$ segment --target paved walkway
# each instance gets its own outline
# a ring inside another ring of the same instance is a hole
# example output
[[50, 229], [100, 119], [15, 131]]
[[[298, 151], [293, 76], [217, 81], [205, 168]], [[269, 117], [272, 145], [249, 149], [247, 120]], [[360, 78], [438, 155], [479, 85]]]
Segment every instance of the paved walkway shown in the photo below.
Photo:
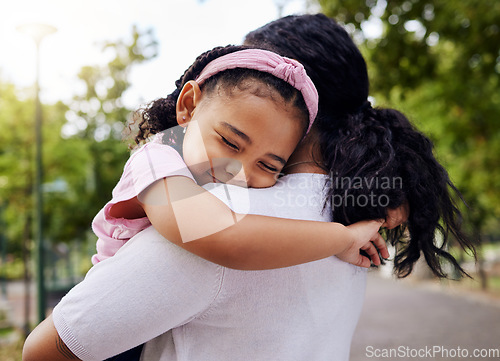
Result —
[[[355, 333], [351, 350], [351, 361], [386, 360], [500, 360], [500, 300], [490, 299], [469, 294], [446, 291], [437, 285], [431, 287], [427, 284], [417, 284], [409, 280], [395, 280], [383, 278], [370, 273], [363, 311]], [[473, 352], [477, 349], [485, 356], [490, 352], [489, 357], [482, 357], [479, 353], [475, 358]]]
[[[33, 328], [38, 322], [37, 304], [36, 293], [36, 287], [34, 283], [31, 284], [29, 290], [30, 296], [27, 301], [26, 295], [27, 291], [25, 285], [22, 281], [15, 281], [13, 282], [7, 282], [6, 288], [7, 292], [7, 298], [0, 292], [0, 301], [1, 307], [7, 308], [9, 315], [9, 321], [16, 327], [20, 329], [24, 329], [26, 322], [26, 316], [28, 316], [29, 320], [28, 324]], [[48, 294], [47, 301], [47, 312], [50, 312], [64, 294], [65, 290], [60, 292], [52, 292]], [[27, 302], [29, 303], [29, 308], [25, 307]]]

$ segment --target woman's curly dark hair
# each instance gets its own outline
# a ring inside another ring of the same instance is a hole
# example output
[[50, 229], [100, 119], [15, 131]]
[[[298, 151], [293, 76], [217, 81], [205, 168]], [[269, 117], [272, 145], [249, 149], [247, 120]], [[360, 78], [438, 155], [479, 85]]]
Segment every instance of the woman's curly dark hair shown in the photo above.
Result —
[[[166, 139], [180, 151], [180, 147], [183, 137], [180, 127], [177, 127], [176, 108], [176, 103], [182, 89], [187, 82], [195, 79], [207, 65], [213, 60], [224, 55], [249, 48], [248, 46], [240, 46], [231, 45], [223, 47], [217, 47], [198, 56], [194, 62], [175, 83], [176, 89], [165, 98], [160, 98], [152, 102], [145, 107], [135, 112], [134, 116], [135, 122], [132, 124], [138, 123], [138, 132], [135, 138], [136, 145], [146, 141], [151, 135], [166, 131]], [[200, 88], [204, 93], [209, 94], [219, 87], [230, 90], [235, 88], [246, 89], [243, 84], [244, 81], [251, 78], [266, 85], [266, 89], [274, 89], [286, 103], [296, 107], [302, 116], [304, 134], [307, 128], [309, 120], [308, 110], [301, 93], [290, 84], [268, 73], [245, 68], [237, 68], [223, 71], [209, 78]], [[262, 96], [262, 92], [254, 91], [254, 95]]]
[[[247, 34], [244, 44], [266, 49], [297, 60], [302, 63], [319, 92], [319, 110], [315, 125], [319, 138], [319, 146], [322, 159], [318, 161], [319, 165], [332, 175], [327, 200], [332, 203], [333, 221], [349, 224], [364, 219], [386, 218], [386, 208], [394, 208], [405, 202], [409, 203], [410, 213], [407, 225], [387, 231], [388, 240], [397, 247], [393, 268], [398, 277], [405, 277], [411, 273], [416, 262], [422, 253], [432, 272], [439, 277], [446, 277], [441, 260], [448, 260], [461, 274], [467, 274], [446, 249], [451, 234], [464, 249], [469, 249], [475, 256], [475, 248], [460, 229], [461, 215], [454, 200], [462, 201], [460, 194], [450, 180], [446, 171], [434, 157], [430, 140], [415, 129], [404, 115], [397, 111], [388, 109], [372, 109], [367, 103], [369, 84], [366, 64], [359, 50], [343, 27], [323, 14], [286, 16], [267, 24]], [[437, 240], [436, 231], [442, 234], [442, 240]]]
[[345, 118], [341, 124], [334, 127], [328, 134], [324, 134], [321, 144], [324, 164], [331, 172], [328, 190], [328, 198], [332, 207], [333, 220], [345, 224], [349, 224], [365, 219], [386, 219], [386, 208], [395, 208], [407, 202], [410, 211], [407, 223], [392, 230], [386, 230], [387, 239], [396, 247], [394, 262], [395, 272], [400, 278], [410, 274], [416, 261], [423, 255], [432, 272], [439, 277], [446, 277], [441, 260], [447, 260], [460, 274], [467, 275], [452, 255], [447, 251], [450, 235], [465, 249], [469, 250], [475, 255], [474, 247], [461, 230], [461, 214], [454, 201], [462, 201], [461, 195], [451, 181], [447, 172], [435, 158], [431, 141], [414, 127], [401, 112], [391, 109], [373, 109], [368, 106], [364, 110]]
[[369, 82], [366, 63], [361, 53], [344, 28], [335, 21], [323, 14], [309, 14], [305, 15], [292, 15], [281, 18], [267, 24], [247, 34], [244, 40], [245, 45], [266, 49], [296, 60], [303, 64], [309, 76], [317, 88], [319, 96], [319, 114], [314, 124], [330, 123], [333, 118], [339, 118], [355, 112], [363, 103], [367, 99], [369, 91]]

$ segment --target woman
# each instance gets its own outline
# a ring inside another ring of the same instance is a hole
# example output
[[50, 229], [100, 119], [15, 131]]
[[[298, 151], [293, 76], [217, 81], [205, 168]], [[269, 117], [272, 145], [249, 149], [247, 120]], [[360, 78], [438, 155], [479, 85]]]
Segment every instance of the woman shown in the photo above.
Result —
[[[84, 360], [99, 360], [119, 353], [148, 341], [142, 351], [142, 360], [347, 360], [351, 338], [361, 309], [366, 279], [365, 270], [340, 261], [334, 257], [302, 265], [269, 271], [246, 272], [227, 269], [201, 259], [162, 239], [154, 229], [149, 228], [130, 240], [114, 257], [94, 267], [83, 282], [72, 290], [54, 310], [53, 319], [48, 317], [30, 337], [25, 347], [25, 360], [70, 359], [76, 354]], [[433, 230], [439, 228], [439, 218], [463, 243], [467, 244], [456, 223], [457, 211], [447, 190], [449, 182], [446, 174], [432, 156], [432, 148], [427, 139], [413, 129], [404, 116], [394, 111], [371, 109], [366, 102], [368, 87], [365, 62], [346, 32], [332, 20], [320, 15], [283, 18], [251, 33], [246, 43], [268, 48], [301, 61], [315, 82], [320, 94], [320, 115], [315, 128], [297, 149], [287, 166], [287, 174], [272, 188], [257, 190], [230, 187], [234, 208], [249, 206], [250, 212], [283, 217], [329, 221], [335, 219], [350, 223], [359, 218], [386, 217], [386, 227], [393, 230], [389, 235], [394, 241], [406, 242], [395, 256], [396, 271], [403, 276], [410, 272], [421, 251], [436, 274], [444, 275], [437, 262], [440, 256], [452, 257], [434, 245]], [[386, 187], [374, 182], [380, 175], [391, 179], [401, 177], [402, 181]], [[378, 196], [378, 202], [369, 206], [358, 201], [370, 195]], [[404, 230], [400, 225], [407, 220], [411, 241], [400, 237]], [[357, 177], [367, 182], [354, 184], [346, 181]], [[420, 214], [421, 197], [428, 201]], [[341, 194], [341, 200], [334, 203], [332, 196]], [[213, 192], [224, 199], [219, 189]]]
[[[385, 228], [392, 230], [386, 234], [397, 250], [394, 261], [394, 272], [402, 278], [411, 273], [414, 265], [422, 253], [431, 271], [438, 277], [445, 277], [440, 261], [444, 259], [462, 275], [467, 275], [453, 257], [446, 251], [448, 236], [450, 232], [462, 248], [469, 249], [475, 257], [474, 245], [460, 229], [461, 215], [453, 200], [463, 201], [460, 194], [450, 180], [446, 171], [432, 155], [432, 142], [412, 127], [401, 113], [388, 109], [372, 109], [367, 99], [369, 86], [365, 61], [345, 30], [331, 19], [322, 14], [315, 15], [291, 16], [276, 20], [248, 34], [245, 40], [245, 44], [264, 48], [295, 59], [302, 63], [315, 84], [320, 97], [319, 111], [314, 130], [298, 147], [289, 160], [289, 164], [299, 164], [301, 172], [314, 171], [330, 173], [331, 183], [328, 194], [330, 199], [343, 193], [344, 201], [333, 213], [333, 221], [349, 224], [361, 219], [374, 219], [378, 216], [392, 221], [395, 216], [397, 221]], [[394, 181], [392, 186], [375, 183], [356, 191], [358, 197], [362, 195], [369, 196], [373, 187], [382, 188], [386, 186], [393, 192], [383, 192], [378, 188], [379, 196], [386, 194], [390, 199], [390, 205], [379, 204], [375, 207], [354, 206], [346, 203], [346, 187], [360, 185], [355, 182], [361, 173], [365, 179], [376, 176], [382, 177], [382, 168], [390, 166], [400, 168], [396, 172], [384, 168], [386, 177], [392, 177]], [[377, 141], [384, 149], [376, 149], [376, 152], [387, 152], [385, 166], [372, 152], [376, 147], [364, 145]], [[442, 234], [444, 240], [439, 247], [434, 244], [436, 231]], [[411, 234], [408, 240], [401, 236], [406, 230]], [[310, 168], [305, 166], [312, 158], [315, 164]], [[407, 142], [392, 138], [397, 136], [407, 138]], [[395, 227], [407, 220], [406, 227]], [[399, 208], [396, 216], [389, 210]], [[397, 185], [400, 177], [402, 187]]]

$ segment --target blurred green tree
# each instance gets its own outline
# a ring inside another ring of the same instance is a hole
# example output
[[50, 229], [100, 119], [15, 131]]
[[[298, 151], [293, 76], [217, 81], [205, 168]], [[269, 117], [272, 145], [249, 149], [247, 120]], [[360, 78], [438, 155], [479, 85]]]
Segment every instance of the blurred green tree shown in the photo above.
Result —
[[[130, 37], [127, 41], [108, 42], [102, 47], [111, 60], [104, 66], [87, 66], [82, 68], [79, 75], [84, 92], [66, 105], [61, 102], [51, 105], [43, 104], [44, 180], [43, 188], [44, 204], [44, 238], [54, 244], [85, 239], [89, 233], [91, 220], [110, 197], [112, 189], [118, 180], [129, 154], [128, 147], [122, 140], [122, 132], [130, 112], [121, 102], [121, 98], [130, 85], [129, 78], [132, 67], [156, 56], [157, 43], [151, 30], [140, 31], [134, 26]], [[34, 101], [18, 89], [0, 79], [0, 204], [6, 228], [1, 230], [8, 241], [8, 253], [17, 258], [31, 247], [34, 169]]]
[[141, 32], [134, 25], [129, 41], [106, 42], [103, 46], [103, 51], [109, 53], [111, 60], [104, 66], [84, 66], [78, 75], [83, 87], [81, 94], [76, 96], [71, 104], [66, 127], [73, 137], [85, 140], [89, 157], [87, 163], [87, 176], [86, 181], [88, 193], [80, 195], [82, 203], [87, 215], [92, 218], [111, 196], [111, 191], [118, 180], [129, 153], [127, 146], [122, 141], [122, 134], [131, 111], [122, 104], [122, 97], [124, 93], [130, 86], [129, 76], [133, 66], [154, 58], [157, 54], [157, 42], [151, 29]]
[[33, 101], [19, 100], [12, 84], [0, 83], [0, 123], [2, 127], [0, 134], [0, 201], [3, 206], [4, 223], [8, 226], [1, 231], [7, 239], [11, 239], [15, 242], [9, 242], [8, 252], [20, 254], [24, 229], [28, 229], [27, 239], [29, 235], [31, 219], [29, 211], [33, 206], [31, 196], [33, 185], [33, 149], [30, 144], [34, 144], [34, 110]]
[[[0, 201], [4, 206], [4, 221], [7, 227], [1, 230], [9, 241], [9, 253], [19, 254], [24, 237], [30, 238], [30, 224], [32, 217], [33, 200], [31, 196], [33, 188], [34, 175], [34, 102], [30, 99], [19, 99], [18, 92], [12, 84], [0, 83], [0, 123], [2, 127], [0, 134]], [[60, 136], [60, 131], [65, 121], [64, 115], [67, 108], [63, 103], [43, 106], [46, 117], [43, 131], [45, 151], [49, 156], [45, 159], [46, 173], [47, 184], [56, 179], [62, 179], [69, 173], [77, 174], [74, 168], [76, 164], [69, 164], [65, 158], [79, 157], [80, 151], [71, 142], [63, 142]], [[50, 196], [46, 208], [57, 210], [59, 206], [51, 202]]]
[[360, 46], [367, 60], [370, 76], [372, 94], [378, 104], [386, 104], [403, 110], [425, 132], [435, 141], [437, 155], [446, 166], [452, 179], [457, 185], [470, 207], [467, 225], [474, 238], [480, 240], [483, 232], [498, 232], [500, 211], [500, 3], [480, 0], [449, 1], [445, 0], [368, 0], [361, 2], [357, 0], [318, 0], [324, 13], [343, 23]]

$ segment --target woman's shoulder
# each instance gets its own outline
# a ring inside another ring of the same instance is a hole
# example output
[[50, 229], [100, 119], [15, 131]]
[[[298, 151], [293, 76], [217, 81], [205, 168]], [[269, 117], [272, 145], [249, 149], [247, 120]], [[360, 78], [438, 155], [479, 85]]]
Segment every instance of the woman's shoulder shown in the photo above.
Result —
[[297, 187], [299, 186], [304, 189], [310, 189], [314, 190], [318, 188], [323, 188], [327, 183], [330, 177], [326, 174], [316, 173], [294, 173], [290, 174], [287, 174], [279, 178], [275, 186], [280, 186]]

